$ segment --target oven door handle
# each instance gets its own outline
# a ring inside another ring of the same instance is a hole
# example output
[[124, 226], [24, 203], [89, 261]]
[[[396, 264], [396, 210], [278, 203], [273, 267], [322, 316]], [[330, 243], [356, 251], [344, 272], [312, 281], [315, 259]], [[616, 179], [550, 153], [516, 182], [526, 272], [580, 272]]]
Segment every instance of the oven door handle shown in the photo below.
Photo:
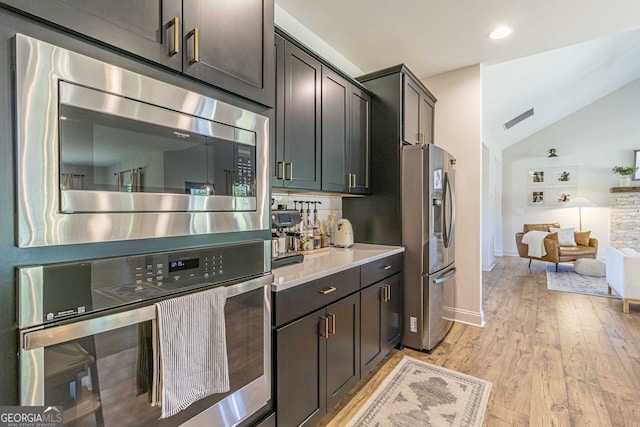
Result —
[[[55, 327], [21, 332], [22, 348], [27, 351], [58, 344], [132, 325], [156, 319], [156, 313], [155, 304], [132, 310], [90, 319]], [[227, 299], [235, 296], [261, 288], [272, 283], [273, 275], [264, 276], [232, 285], [227, 286]]]

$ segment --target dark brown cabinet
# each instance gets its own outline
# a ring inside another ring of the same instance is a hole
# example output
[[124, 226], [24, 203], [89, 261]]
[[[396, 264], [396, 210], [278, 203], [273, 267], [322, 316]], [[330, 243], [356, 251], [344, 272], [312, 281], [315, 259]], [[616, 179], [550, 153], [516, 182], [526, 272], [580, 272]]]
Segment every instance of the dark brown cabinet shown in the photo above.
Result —
[[370, 168], [370, 95], [336, 73], [323, 66], [322, 95], [322, 190], [334, 192], [361, 194], [369, 194]]
[[340, 400], [342, 396], [355, 386], [362, 376], [375, 367], [393, 347], [399, 344], [401, 336], [401, 297], [403, 254], [395, 254], [346, 270], [284, 290], [273, 293], [274, 344], [276, 404], [277, 426], [313, 425]]
[[402, 76], [404, 81], [403, 88], [403, 142], [410, 144], [429, 144], [433, 143], [433, 126], [435, 98], [416, 80], [410, 74], [406, 73]]
[[284, 426], [314, 425], [325, 414], [326, 410], [336, 404], [341, 397], [360, 380], [360, 296], [356, 293], [276, 330], [275, 341], [277, 354], [276, 367], [276, 403], [277, 425]]
[[369, 194], [371, 177], [371, 133], [371, 95], [353, 80], [346, 77], [278, 28], [275, 38], [275, 91], [276, 95], [275, 116], [275, 141], [272, 145], [270, 154], [271, 183], [273, 188], [322, 191], [350, 194]]
[[93, 0], [1, 0], [2, 3], [103, 43], [191, 76], [225, 90], [269, 106], [274, 105], [273, 78], [273, 19], [274, 9], [273, 0], [249, 0], [240, 2], [233, 0], [194, 1], [170, 0], [113, 0], [109, 1]]
[[401, 293], [402, 273], [398, 273], [390, 277], [361, 290], [361, 372], [363, 376], [376, 366], [394, 346], [399, 343], [401, 334]]
[[272, 187], [288, 188], [308, 190], [321, 190], [321, 86], [322, 68], [321, 63], [298, 47], [286, 40], [276, 35], [276, 131], [276, 138], [272, 153], [271, 163]]

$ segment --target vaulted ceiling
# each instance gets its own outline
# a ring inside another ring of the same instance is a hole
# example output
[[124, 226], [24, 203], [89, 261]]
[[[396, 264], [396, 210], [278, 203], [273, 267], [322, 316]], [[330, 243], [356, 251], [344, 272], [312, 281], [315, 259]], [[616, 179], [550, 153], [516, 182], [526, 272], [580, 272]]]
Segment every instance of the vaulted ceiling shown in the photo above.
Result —
[[[629, 31], [640, 28], [640, 1], [634, 0], [540, 0], [536, 1], [486, 0], [473, 1], [411, 0], [394, 1], [382, 0], [276, 0], [277, 5], [347, 58], [364, 73], [404, 62], [421, 78], [476, 64], [483, 64], [483, 109], [485, 138], [503, 149], [640, 77], [640, 31]], [[501, 125], [530, 108], [534, 108], [535, 115], [505, 132]], [[500, 25], [509, 25], [513, 30], [512, 36], [495, 42], [487, 37], [489, 32]]]

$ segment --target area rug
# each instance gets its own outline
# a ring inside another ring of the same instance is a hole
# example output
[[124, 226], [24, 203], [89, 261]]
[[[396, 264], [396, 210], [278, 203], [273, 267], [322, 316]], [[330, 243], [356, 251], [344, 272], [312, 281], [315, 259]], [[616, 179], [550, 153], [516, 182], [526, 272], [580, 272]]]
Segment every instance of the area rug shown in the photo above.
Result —
[[547, 288], [551, 290], [592, 295], [613, 298], [618, 298], [616, 294], [608, 295], [608, 284], [605, 277], [595, 277], [583, 275], [574, 272], [573, 265], [568, 265], [558, 264], [558, 272], [555, 271], [555, 264], [548, 264], [546, 268], [547, 284]]
[[398, 426], [414, 427], [441, 426], [477, 427], [482, 425], [492, 384], [484, 380], [427, 363], [405, 355], [402, 360], [385, 379], [363, 406], [345, 426], [351, 427]]

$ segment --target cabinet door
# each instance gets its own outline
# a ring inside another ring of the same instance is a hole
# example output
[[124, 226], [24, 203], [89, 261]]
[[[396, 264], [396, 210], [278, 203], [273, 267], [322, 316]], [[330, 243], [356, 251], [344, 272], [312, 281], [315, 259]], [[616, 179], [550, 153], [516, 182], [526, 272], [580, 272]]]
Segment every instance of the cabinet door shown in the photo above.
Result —
[[421, 90], [408, 75], [403, 75], [404, 82], [403, 105], [403, 142], [410, 144], [417, 144], [421, 143], [420, 117], [421, 111]]
[[[3, 3], [101, 42], [115, 47], [171, 68], [182, 71], [181, 55], [174, 51], [175, 47], [179, 52], [181, 39], [182, 4], [181, 0], [64, 0], [29, 0], [2, 0]], [[177, 31], [178, 39], [173, 36]]]
[[401, 292], [403, 273], [398, 273], [388, 278], [381, 282], [382, 286], [388, 286], [386, 298], [383, 298], [382, 311], [382, 344], [385, 355], [396, 345], [400, 342], [402, 327], [402, 318], [401, 313], [402, 307]]
[[277, 330], [275, 334], [276, 356], [276, 403], [277, 424], [281, 426], [315, 425], [326, 412], [326, 350], [328, 338], [319, 336], [325, 334], [324, 327], [326, 320], [324, 309], [313, 313], [295, 322]]
[[361, 291], [361, 375], [364, 376], [384, 357], [382, 337], [382, 328], [387, 327], [382, 324], [382, 310], [383, 298], [385, 290], [380, 284], [375, 284], [366, 288]]
[[285, 44], [285, 101], [284, 105], [285, 125], [284, 147], [285, 167], [285, 186], [290, 188], [320, 190], [321, 186], [320, 176], [321, 168], [321, 64], [309, 55], [290, 43]]
[[351, 91], [351, 83], [337, 74], [323, 67], [322, 88], [322, 189], [327, 191], [348, 192], [347, 164], [350, 133], [349, 124], [349, 103]]
[[356, 194], [370, 194], [370, 149], [371, 145], [370, 130], [370, 119], [371, 97], [365, 92], [355, 86], [351, 85], [350, 100], [349, 104], [350, 108], [350, 132], [348, 157], [349, 161], [348, 168], [348, 172], [353, 176], [352, 181], [349, 186], [349, 192]]
[[240, 95], [268, 106], [274, 106], [274, 23], [274, 7], [273, 0], [184, 0], [184, 8], [183, 41], [184, 45], [183, 54], [184, 73], [236, 94]]
[[270, 160], [269, 165], [272, 187], [282, 188], [284, 184], [284, 124], [285, 74], [284, 68], [285, 66], [285, 40], [280, 36], [276, 34], [274, 47], [275, 65], [275, 94], [276, 98], [275, 107], [275, 128], [273, 141], [270, 145]]
[[329, 337], [326, 342], [327, 350], [326, 384], [327, 400], [327, 408], [333, 407], [345, 393], [349, 391], [360, 379], [360, 295], [356, 293], [327, 307], [326, 311], [329, 322]]
[[433, 127], [434, 119], [434, 105], [430, 99], [425, 95], [423, 94], [420, 102], [421, 106], [420, 117], [420, 131], [424, 136], [425, 140], [425, 144], [434, 144], [434, 139], [433, 135], [434, 133]]

